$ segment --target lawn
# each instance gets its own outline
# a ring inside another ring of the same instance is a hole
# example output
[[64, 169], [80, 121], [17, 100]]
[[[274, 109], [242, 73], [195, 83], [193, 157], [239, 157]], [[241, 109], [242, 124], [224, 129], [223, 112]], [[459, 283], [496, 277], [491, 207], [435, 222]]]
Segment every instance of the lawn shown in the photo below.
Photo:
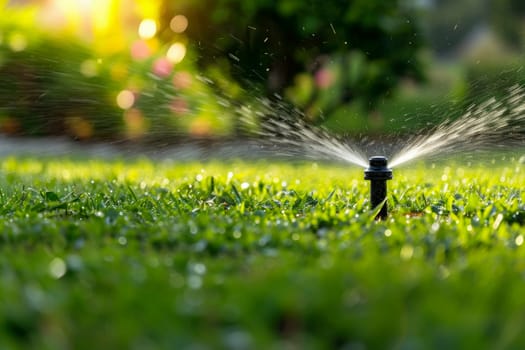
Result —
[[419, 164], [394, 170], [394, 179], [389, 182], [390, 219], [377, 223], [368, 207], [368, 183], [363, 180], [363, 169], [332, 164], [253, 161], [186, 163], [140, 159], [122, 160], [5, 158], [0, 161], [0, 349], [486, 349], [525, 349], [525, 192], [525, 167], [518, 159], [507, 159], [458, 166], [453, 162]]

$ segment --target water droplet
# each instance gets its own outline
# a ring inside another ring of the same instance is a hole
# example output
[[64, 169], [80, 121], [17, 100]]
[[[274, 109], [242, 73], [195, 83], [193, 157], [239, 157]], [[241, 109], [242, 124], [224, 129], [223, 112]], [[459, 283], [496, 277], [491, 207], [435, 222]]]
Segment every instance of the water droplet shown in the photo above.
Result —
[[413, 246], [409, 245], [404, 245], [401, 249], [400, 253], [400, 257], [404, 260], [409, 260], [412, 258], [414, 251], [414, 250]]
[[233, 60], [237, 62], [240, 62], [240, 58], [231, 53], [229, 53], [228, 56]]
[[153, 38], [156, 34], [157, 30], [157, 25], [155, 20], [151, 19], [143, 19], [139, 25], [138, 32], [139, 36], [143, 39], [149, 39]]
[[116, 100], [118, 107], [125, 110], [130, 108], [134, 105], [135, 101], [135, 97], [133, 93], [129, 90], [123, 90], [117, 95]]
[[126, 237], [122, 236], [119, 236], [117, 240], [120, 245], [125, 246], [127, 244], [127, 240]]
[[56, 279], [60, 279], [62, 277], [66, 274], [67, 268], [65, 262], [60, 258], [57, 257], [53, 258], [49, 265], [49, 272], [52, 277]]
[[171, 63], [176, 64], [180, 63], [184, 58], [186, 54], [187, 50], [185, 45], [181, 43], [173, 43], [175, 44], [171, 45], [167, 52], [166, 56]]
[[199, 275], [204, 275], [206, 272], [206, 265], [205, 265], [202, 263], [191, 263], [189, 266], [189, 268], [190, 272]]
[[493, 224], [493, 229], [496, 230], [498, 229], [500, 225], [503, 220], [503, 214], [499, 213], [496, 218]]

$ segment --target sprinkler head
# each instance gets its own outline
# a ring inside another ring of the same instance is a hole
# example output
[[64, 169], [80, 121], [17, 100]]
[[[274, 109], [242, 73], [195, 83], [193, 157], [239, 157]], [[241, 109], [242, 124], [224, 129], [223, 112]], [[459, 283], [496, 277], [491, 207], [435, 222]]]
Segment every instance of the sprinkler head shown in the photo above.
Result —
[[365, 175], [364, 180], [371, 180], [370, 193], [371, 208], [373, 209], [380, 205], [384, 202], [382, 207], [376, 217], [376, 219], [386, 219], [387, 215], [387, 204], [384, 201], [387, 194], [387, 186], [386, 181], [392, 179], [392, 170], [387, 167], [388, 159], [383, 156], [374, 156], [369, 159], [369, 167], [364, 171]]

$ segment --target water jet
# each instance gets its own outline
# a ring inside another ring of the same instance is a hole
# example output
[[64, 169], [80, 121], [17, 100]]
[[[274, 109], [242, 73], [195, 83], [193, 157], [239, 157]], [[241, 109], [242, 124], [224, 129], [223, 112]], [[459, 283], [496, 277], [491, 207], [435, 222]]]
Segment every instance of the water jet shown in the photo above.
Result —
[[380, 204], [382, 206], [376, 217], [377, 220], [386, 219], [387, 215], [387, 205], [385, 200], [387, 193], [387, 180], [392, 179], [392, 170], [387, 167], [388, 163], [388, 159], [383, 156], [374, 156], [369, 159], [369, 168], [365, 169], [364, 173], [365, 175], [365, 180], [370, 180], [370, 200], [372, 209], [377, 208]]

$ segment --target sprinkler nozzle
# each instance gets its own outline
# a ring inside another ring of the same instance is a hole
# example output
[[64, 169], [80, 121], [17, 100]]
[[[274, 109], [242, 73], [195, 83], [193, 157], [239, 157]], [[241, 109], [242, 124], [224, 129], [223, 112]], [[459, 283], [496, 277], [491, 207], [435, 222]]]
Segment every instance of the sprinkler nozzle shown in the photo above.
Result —
[[[387, 194], [387, 185], [386, 181], [392, 179], [392, 170], [387, 167], [388, 159], [383, 156], [374, 156], [369, 159], [369, 168], [366, 169], [364, 173], [365, 175], [364, 179], [371, 181], [370, 192], [371, 208], [375, 208], [384, 202]], [[387, 204], [385, 202], [376, 217], [376, 219], [386, 219], [387, 215]]]

